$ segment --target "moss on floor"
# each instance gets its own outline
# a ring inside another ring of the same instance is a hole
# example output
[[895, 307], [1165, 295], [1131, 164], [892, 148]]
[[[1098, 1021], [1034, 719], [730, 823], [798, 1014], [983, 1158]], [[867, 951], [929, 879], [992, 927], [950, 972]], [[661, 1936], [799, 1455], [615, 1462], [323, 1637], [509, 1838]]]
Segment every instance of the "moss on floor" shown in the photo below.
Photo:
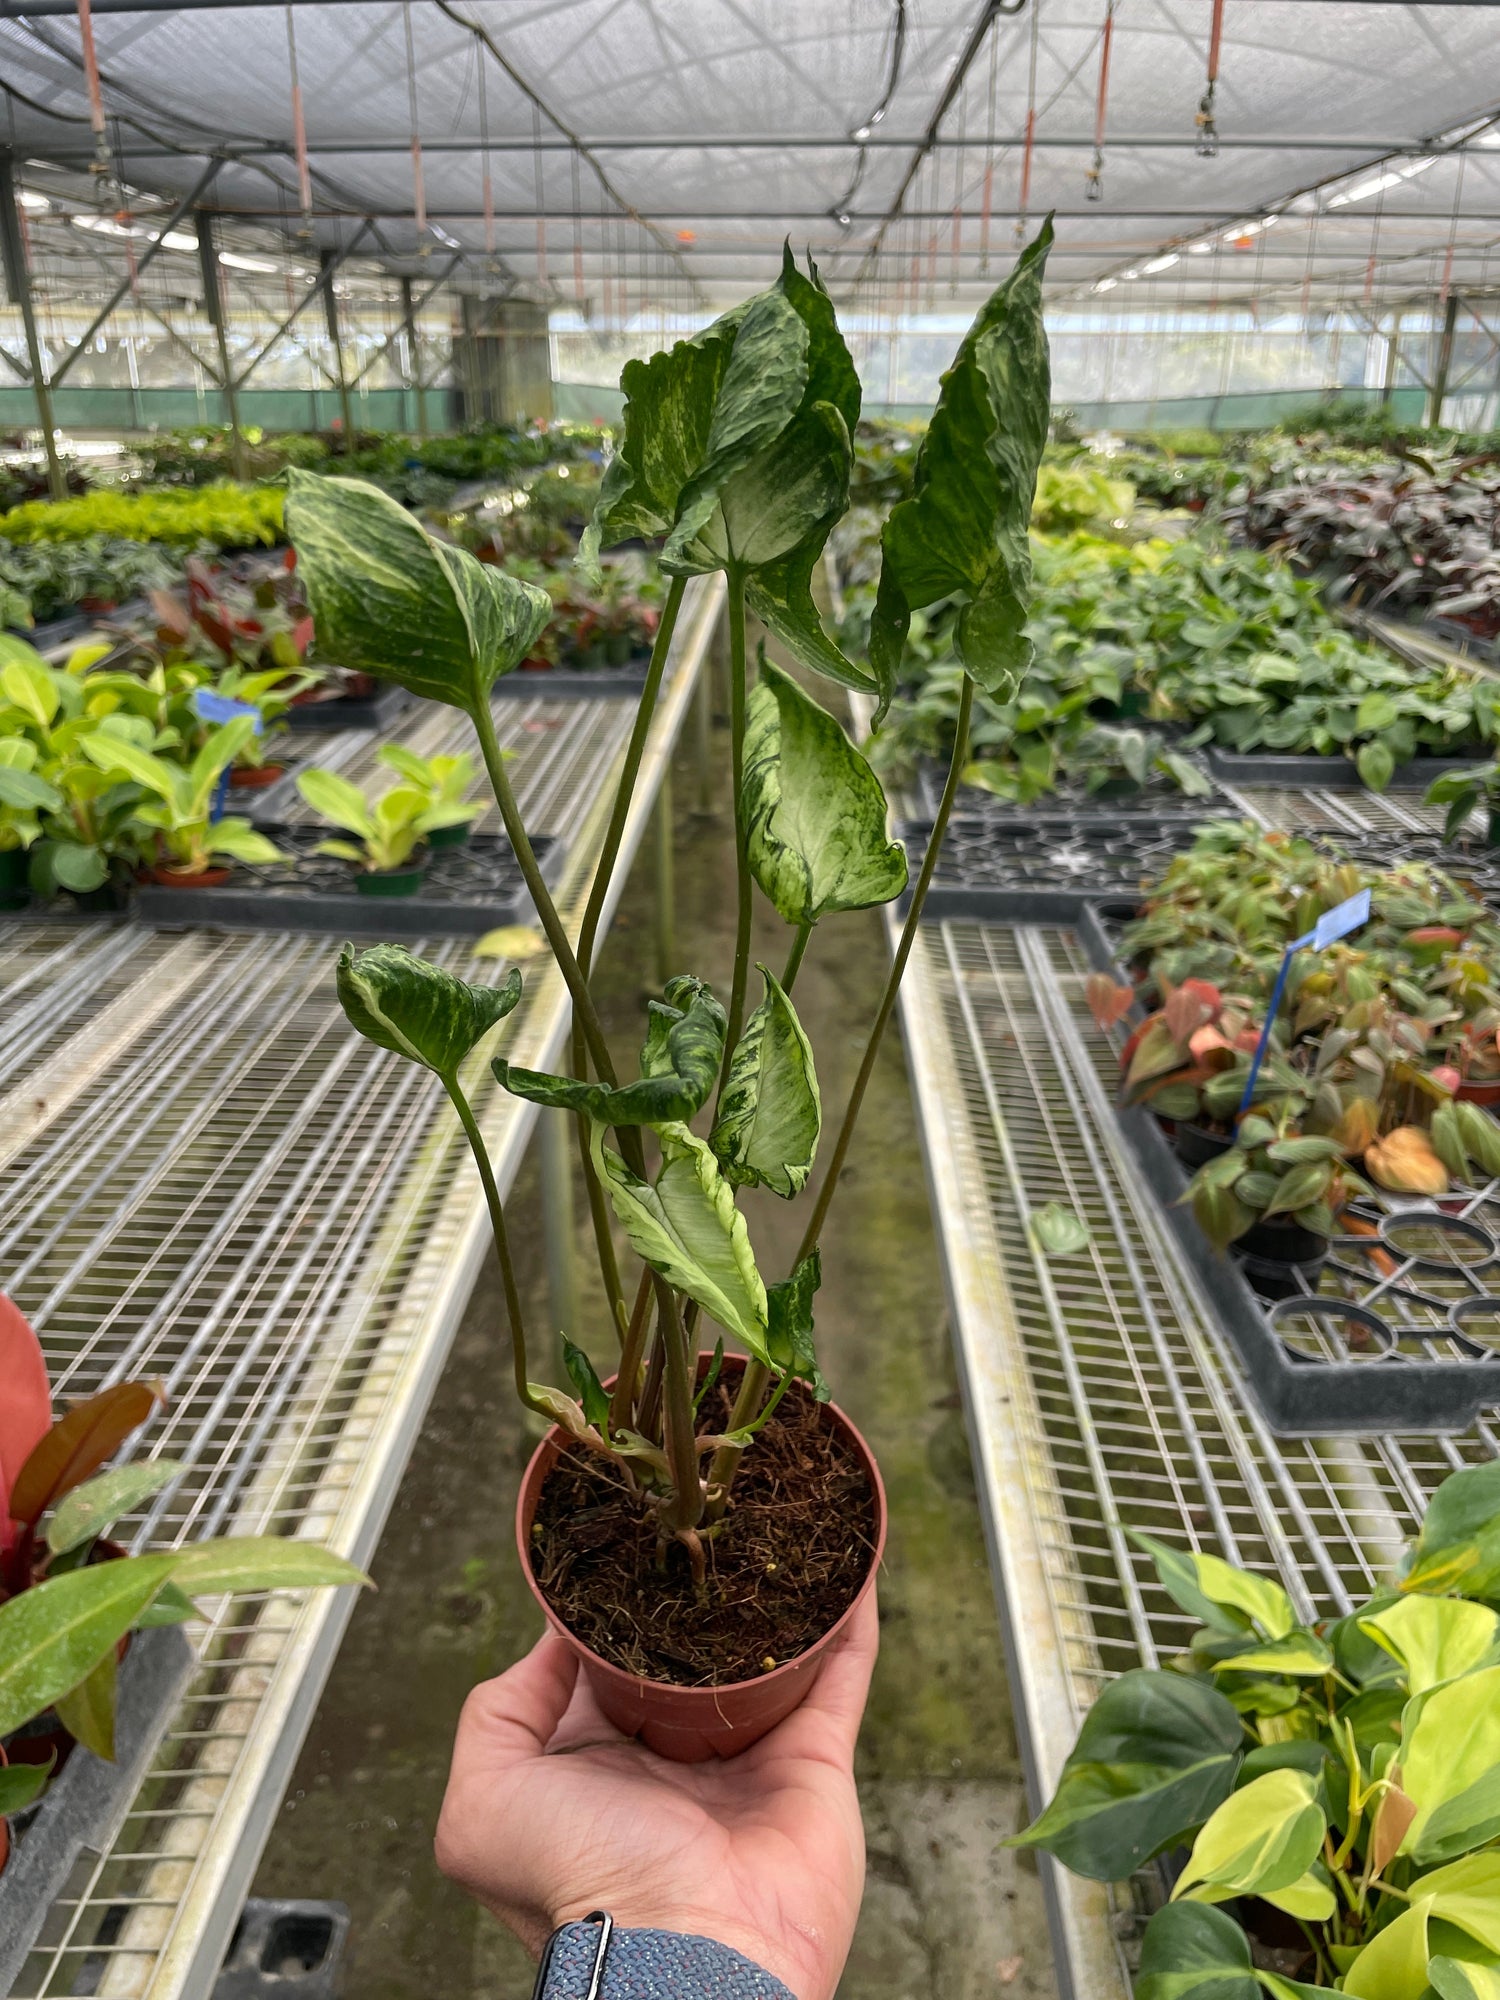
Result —
[[[1036, 1875], [997, 1845], [1025, 1813], [1000, 1644], [948, 1341], [940, 1276], [899, 1039], [893, 1031], [882, 1054], [824, 1241], [825, 1284], [818, 1301], [818, 1353], [837, 1398], [866, 1432], [881, 1462], [892, 1509], [886, 1571], [881, 1581], [882, 1651], [858, 1758], [871, 1858], [867, 1894], [840, 2000], [987, 2000], [1004, 1992], [1025, 2000], [1054, 1990]], [[501, 1345], [497, 1272], [488, 1268], [471, 1301], [373, 1566], [379, 1591], [360, 1600], [259, 1871], [255, 1893], [340, 1898], [354, 1915], [345, 1991], [354, 2000], [525, 2000], [531, 1965], [499, 1927], [439, 1878], [430, 1855], [456, 1715], [471, 1684], [502, 1669], [534, 1640], [541, 1622], [519, 1576], [511, 1534], [515, 1489], [533, 1437], [511, 1399]], [[841, 1110], [888, 961], [877, 915], [831, 919], [810, 945], [795, 997], [816, 1049], [829, 1120]], [[693, 946], [675, 959], [728, 990], [734, 921], [729, 821], [696, 817], [693, 753], [685, 742], [674, 782], [677, 936]], [[655, 962], [650, 846], [633, 873], [601, 967], [601, 1011], [619, 1054], [633, 1062]], [[512, 1197], [513, 1231], [533, 1324], [548, 1322], [540, 1204], [533, 1158]], [[772, 1276], [788, 1268], [801, 1227], [796, 1210], [764, 1194], [747, 1204], [761, 1265]], [[576, 1242], [584, 1325], [603, 1324], [581, 1193]], [[779, 971], [788, 940], [773, 912], [757, 908], [755, 954]]]

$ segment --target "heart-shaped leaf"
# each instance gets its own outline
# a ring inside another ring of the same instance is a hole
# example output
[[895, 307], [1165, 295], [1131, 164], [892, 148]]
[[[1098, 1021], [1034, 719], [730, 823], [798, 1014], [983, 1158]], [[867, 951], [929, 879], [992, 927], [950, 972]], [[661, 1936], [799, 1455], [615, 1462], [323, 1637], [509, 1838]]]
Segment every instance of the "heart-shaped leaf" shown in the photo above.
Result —
[[730, 1181], [736, 1185], [764, 1185], [788, 1200], [805, 1185], [814, 1161], [821, 1125], [821, 1105], [812, 1049], [788, 996], [764, 965], [760, 966], [766, 996], [747, 1022], [732, 1056], [709, 1142]]
[[398, 946], [381, 944], [359, 953], [346, 944], [339, 958], [336, 975], [338, 998], [353, 1026], [370, 1041], [424, 1065], [451, 1084], [464, 1061], [486, 1034], [518, 1004], [522, 992], [521, 974], [514, 967], [500, 989], [473, 985]]

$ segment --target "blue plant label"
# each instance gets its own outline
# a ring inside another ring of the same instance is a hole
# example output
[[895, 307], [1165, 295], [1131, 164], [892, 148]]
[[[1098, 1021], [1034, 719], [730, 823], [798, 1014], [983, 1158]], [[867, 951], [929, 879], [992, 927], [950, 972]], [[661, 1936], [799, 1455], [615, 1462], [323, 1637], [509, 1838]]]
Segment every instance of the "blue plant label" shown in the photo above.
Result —
[[1310, 939], [1312, 949], [1321, 951], [1369, 922], [1371, 910], [1371, 890], [1367, 887], [1321, 916], [1318, 920]]
[[199, 688], [192, 693], [191, 704], [195, 713], [202, 721], [218, 725], [226, 724], [240, 716], [248, 715], [254, 718], [257, 736], [261, 733], [261, 717], [259, 709], [255, 705], [220, 695], [210, 690]]

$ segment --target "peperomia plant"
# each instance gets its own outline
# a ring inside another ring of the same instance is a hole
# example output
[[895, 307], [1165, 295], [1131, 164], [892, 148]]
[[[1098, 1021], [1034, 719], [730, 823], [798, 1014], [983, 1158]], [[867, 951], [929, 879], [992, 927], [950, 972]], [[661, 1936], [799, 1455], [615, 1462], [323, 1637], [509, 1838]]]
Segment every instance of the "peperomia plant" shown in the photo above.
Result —
[[1135, 1993], [1146, 2000], [1278, 2000], [1425, 2000], [1482, 2000], [1500, 1985], [1500, 1492], [1500, 1462], [1457, 1470], [1437, 1490], [1397, 1577], [1348, 1614], [1323, 1624], [1303, 1612], [1277, 1581], [1135, 1532], [1169, 1598], [1200, 1623], [1187, 1652], [1167, 1668], [1129, 1671], [1108, 1685], [1088, 1715], [1049, 1806], [1016, 1842], [1047, 1849], [1077, 1874], [1118, 1882], [1160, 1853], [1171, 1892], [1146, 1927]]
[[[518, 971], [499, 989], [470, 985], [392, 945], [341, 956], [337, 988], [348, 1016], [368, 1038], [431, 1069], [448, 1092], [473, 1148], [495, 1233], [521, 1400], [564, 1427], [585, 1451], [609, 1457], [655, 1521], [661, 1547], [684, 1546], [697, 1580], [706, 1574], [705, 1530], [722, 1520], [740, 1457], [797, 1379], [824, 1395], [812, 1340], [822, 1229], [912, 942], [965, 755], [960, 728], [943, 800], [855, 1082], [789, 1274], [768, 1284], [759, 1270], [738, 1192], [760, 1186], [789, 1201], [810, 1187], [823, 1119], [814, 1056], [791, 996], [812, 932], [826, 917], [887, 902], [907, 887], [906, 856], [887, 839], [885, 795], [862, 751], [793, 677], [764, 662], [752, 680], [745, 638], [748, 605], [805, 670], [887, 702], [894, 640], [872, 649], [872, 670], [849, 661], [824, 631], [811, 595], [815, 566], [846, 505], [859, 384], [826, 290], [787, 256], [777, 283], [672, 350], [625, 367], [625, 426], [579, 560], [627, 537], [659, 538], [669, 586], [576, 947], [537, 868], [495, 738], [488, 689], [529, 655], [550, 609], [545, 593], [432, 538], [386, 496], [356, 483], [292, 473], [287, 518], [322, 644], [331, 655], [468, 712], [501, 813], [574, 1010], [571, 1075], [553, 1075], [495, 1060], [493, 1074], [511, 1094], [576, 1115], [614, 1347], [603, 1371], [570, 1339], [564, 1351], [575, 1394], [533, 1381], [503, 1207], [469, 1096], [468, 1060], [521, 996]], [[619, 1076], [589, 986], [593, 954], [685, 588], [691, 578], [718, 570], [726, 576], [730, 667], [730, 777], [738, 896], [734, 969], [726, 1005], [694, 974], [675, 977], [650, 1005], [636, 1078]], [[912, 607], [957, 595], [966, 683], [999, 689], [1025, 668], [1026, 523], [1047, 423], [1047, 359], [1040, 310], [1046, 231], [974, 321], [916, 459], [913, 496], [887, 544], [882, 617], [899, 626]], [[708, 1320], [748, 1354], [727, 1423], [698, 1425], [700, 1321]], [[761, 968], [762, 997], [748, 1014], [752, 899], [757, 886], [790, 928], [782, 969]], [[609, 1210], [642, 1264], [631, 1304], [617, 1264]]]

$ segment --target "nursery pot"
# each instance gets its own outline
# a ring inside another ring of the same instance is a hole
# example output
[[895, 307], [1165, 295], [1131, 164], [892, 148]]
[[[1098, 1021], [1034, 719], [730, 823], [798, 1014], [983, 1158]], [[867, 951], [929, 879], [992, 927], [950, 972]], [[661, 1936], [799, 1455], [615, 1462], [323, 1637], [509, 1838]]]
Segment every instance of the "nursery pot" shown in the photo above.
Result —
[[1455, 1093], [1457, 1099], [1488, 1108], [1500, 1107], [1500, 1079], [1476, 1081], [1466, 1080], [1460, 1083]]
[[[867, 1573], [856, 1595], [841, 1617], [803, 1653], [757, 1678], [705, 1687], [689, 1687], [637, 1677], [599, 1657], [563, 1623], [537, 1583], [531, 1564], [531, 1531], [546, 1478], [563, 1454], [569, 1438], [556, 1426], [542, 1440], [527, 1465], [518, 1497], [516, 1531], [523, 1574], [546, 1619], [577, 1656], [582, 1673], [605, 1715], [615, 1726], [673, 1762], [693, 1763], [734, 1756], [751, 1746], [795, 1710], [811, 1691], [833, 1641], [844, 1631], [874, 1587], [886, 1544], [887, 1502], [875, 1457], [859, 1431], [836, 1404], [819, 1405], [827, 1422], [842, 1432], [867, 1476], [875, 1501], [876, 1527]], [[724, 1376], [731, 1379], [732, 1361], [724, 1362]]]
[[285, 764], [268, 762], [257, 766], [245, 767], [231, 767], [229, 783], [232, 789], [244, 790], [265, 788], [277, 782], [286, 774]]
[[0, 850], [0, 909], [15, 909], [24, 907], [29, 900], [29, 856], [24, 848]]
[[1491, 847], [1500, 847], [1500, 808], [1492, 808], [1487, 815], [1487, 827], [1486, 842]]
[[232, 873], [230, 866], [210, 867], [196, 873], [166, 866], [149, 867], [142, 871], [144, 878], [152, 883], [166, 888], [188, 890], [220, 887], [229, 880]]
[[356, 891], [365, 896], [391, 898], [415, 896], [420, 889], [423, 878], [423, 866], [419, 861], [394, 869], [363, 871], [355, 876]]
[[1179, 1122], [1175, 1126], [1174, 1149], [1178, 1158], [1185, 1167], [1195, 1171], [1231, 1149], [1234, 1142], [1232, 1136], [1213, 1132], [1193, 1123]]
[[467, 845], [471, 831], [471, 822], [466, 821], [450, 826], [432, 829], [425, 836], [428, 846], [433, 849], [452, 848]]
[[1313, 1286], [1328, 1254], [1328, 1239], [1290, 1220], [1275, 1219], [1256, 1223], [1233, 1246], [1242, 1254], [1245, 1273], [1256, 1293], [1263, 1298], [1278, 1300], [1294, 1296], [1301, 1290], [1300, 1278]]

